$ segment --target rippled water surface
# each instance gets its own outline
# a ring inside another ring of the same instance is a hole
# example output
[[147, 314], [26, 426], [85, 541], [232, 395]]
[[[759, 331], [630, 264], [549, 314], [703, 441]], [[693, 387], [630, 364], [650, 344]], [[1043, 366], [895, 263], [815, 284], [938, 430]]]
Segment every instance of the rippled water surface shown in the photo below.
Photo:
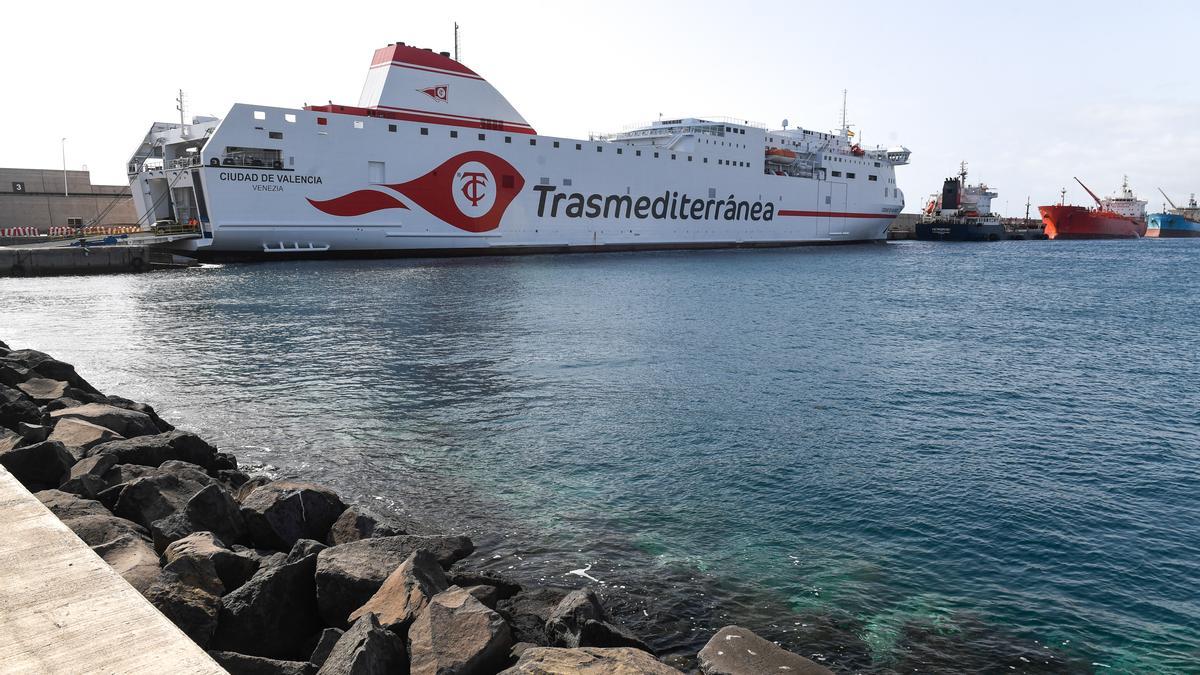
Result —
[[481, 547], [472, 564], [550, 583], [580, 586], [579, 568], [599, 580], [621, 617], [669, 653], [694, 653], [716, 626], [736, 621], [845, 671], [1197, 672], [1200, 665], [1200, 248], [1196, 241], [1008, 242], [986, 245], [900, 244], [777, 251], [556, 256], [473, 260], [268, 263], [132, 276], [0, 280], [0, 339], [66, 359], [102, 390], [145, 401], [250, 463], [327, 482], [343, 493], [471, 534]]

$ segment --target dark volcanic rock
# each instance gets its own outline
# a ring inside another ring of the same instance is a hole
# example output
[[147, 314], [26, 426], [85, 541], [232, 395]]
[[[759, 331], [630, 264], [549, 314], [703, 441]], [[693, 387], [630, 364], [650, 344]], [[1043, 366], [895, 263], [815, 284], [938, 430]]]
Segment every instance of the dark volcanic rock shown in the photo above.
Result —
[[290, 563], [308, 556], [309, 555], [315, 555], [328, 548], [325, 544], [314, 540], [306, 539], [300, 539], [295, 542], [289, 551], [284, 563]]
[[[181, 568], [189, 565], [184, 561], [195, 558], [210, 560], [221, 583], [227, 594], [238, 589], [258, 571], [261, 562], [256, 557], [231, 550], [210, 532], [195, 532], [168, 545], [163, 554], [166, 569], [170, 569], [172, 564], [178, 563]], [[199, 569], [206, 569], [204, 563], [190, 566]]]
[[511, 598], [521, 591], [522, 587], [517, 583], [497, 573], [459, 569], [461, 565], [457, 565], [448, 572], [447, 576], [451, 584], [466, 588], [479, 585], [486, 585], [496, 589], [497, 601]]
[[147, 415], [154, 423], [158, 430], [156, 433], [168, 432], [174, 430], [175, 427], [161, 419], [150, 405], [137, 402], [117, 396], [108, 396], [106, 399], [107, 403], [112, 406], [141, 413]]
[[75, 372], [75, 368], [69, 364], [57, 360], [44, 353], [33, 350], [12, 350], [2, 358], [6, 361], [18, 364], [29, 369], [41, 377], [68, 382], [71, 386], [91, 394], [100, 394], [97, 390]]
[[81, 498], [76, 495], [54, 489], [45, 489], [34, 494], [55, 516], [64, 521], [85, 516], [111, 516], [107, 509], [97, 501]]
[[131, 521], [111, 515], [106, 512], [104, 515], [81, 516], [63, 519], [64, 524], [68, 526], [77, 536], [91, 547], [95, 547], [125, 536], [130, 535], [147, 542], [149, 541], [148, 533], [144, 528]]
[[37, 403], [45, 403], [63, 396], [67, 387], [69, 386], [67, 382], [38, 377], [33, 377], [15, 386]]
[[93, 423], [83, 419], [67, 418], [58, 420], [47, 440], [60, 442], [67, 447], [75, 458], [82, 458], [88, 449], [104, 443], [123, 439], [123, 436], [108, 428]]
[[509, 598], [500, 600], [497, 604], [496, 610], [507, 620], [513, 631], [515, 641], [547, 646], [548, 641], [545, 629], [545, 625], [551, 614], [570, 591], [567, 589], [555, 587], [533, 587], [526, 588]]
[[487, 608], [464, 589], [452, 587], [433, 597], [409, 628], [410, 674], [415, 675], [441, 675], [445, 673], [471, 674], [496, 672], [506, 659], [512, 640], [509, 627], [500, 615]]
[[279, 480], [258, 487], [241, 501], [251, 537], [257, 545], [280, 550], [287, 550], [299, 539], [309, 539], [325, 541], [330, 528], [345, 509], [345, 505], [332, 490], [316, 484], [289, 480]]
[[47, 439], [51, 429], [45, 425], [22, 422], [18, 426], [17, 432], [22, 436], [25, 444], [29, 444], [41, 442]]
[[[630, 648], [580, 648], [576, 649], [537, 647], [532, 647], [523, 651], [517, 664], [509, 669], [502, 671], [502, 675], [546, 675], [550, 674], [591, 675], [681, 675], [679, 671], [662, 663], [643, 651]], [[753, 675], [762, 675], [769, 671], [756, 671]]]
[[40, 443], [14, 448], [0, 453], [0, 464], [30, 491], [34, 492], [58, 487], [62, 478], [74, 463], [74, 458], [60, 442], [45, 441]]
[[491, 609], [495, 609], [500, 599], [498, 589], [494, 586], [482, 584], [466, 587], [465, 590], [487, 607]]
[[220, 598], [201, 589], [183, 582], [172, 573], [164, 573], [143, 593], [152, 604], [203, 649], [208, 647], [216, 630], [221, 602]]
[[257, 476], [249, 477], [248, 480], [239, 485], [234, 492], [235, 499], [240, 503], [244, 502], [257, 488], [272, 482], [270, 478], [266, 476], [259, 475]]
[[408, 672], [405, 645], [400, 637], [380, 625], [373, 615], [368, 614], [357, 622], [339, 638], [323, 662], [317, 675], [385, 675]]
[[314, 667], [319, 669], [324, 663], [337, 642], [344, 633], [343, 630], [335, 628], [326, 628], [322, 632], [312, 654], [308, 660]]
[[784, 672], [802, 675], [834, 675], [831, 670], [808, 659], [791, 653], [743, 628], [736, 626], [726, 626], [713, 636], [699, 654], [700, 671], [705, 675], [742, 675], [754, 673], [775, 673]]
[[0, 356], [0, 384], [9, 387], [14, 388], [32, 377], [37, 377], [37, 375], [18, 362], [12, 361]]
[[80, 495], [92, 499], [109, 487], [103, 476], [115, 464], [115, 458], [110, 455], [103, 455], [95, 457], [86, 458], [74, 464], [68, 472], [59, 488], [62, 491]]
[[21, 423], [40, 424], [42, 417], [41, 413], [36, 404], [20, 390], [0, 384], [0, 425], [15, 431]]
[[154, 522], [168, 517], [184, 508], [190, 499], [207, 486], [209, 482], [201, 482], [197, 477], [186, 472], [157, 472], [131, 481], [122, 487], [113, 509], [114, 514], [134, 521], [149, 528]]
[[350, 614], [349, 621], [353, 623], [366, 614], [375, 614], [381, 625], [401, 635], [405, 634], [408, 626], [427, 605], [432, 597], [447, 589], [450, 585], [434, 554], [424, 550], [417, 550], [388, 576], [378, 591], [363, 605]]
[[93, 550], [112, 567], [132, 586], [143, 594], [158, 580], [160, 573], [157, 554], [145, 539], [135, 534], [125, 534], [101, 544], [92, 546]]
[[646, 644], [625, 628], [610, 621], [597, 596], [591, 589], [571, 591], [548, 616], [545, 628], [548, 640], [552, 646], [569, 647], [628, 647], [652, 651]]
[[109, 453], [117, 455], [119, 464], [137, 464], [156, 467], [168, 461], [177, 460], [197, 465], [207, 470], [215, 468], [217, 450], [194, 434], [176, 430], [162, 433], [106, 443], [89, 449], [86, 454], [90, 456]]
[[253, 656], [225, 651], [208, 651], [209, 655], [223, 668], [232, 675], [311, 675], [311, 670], [309, 663], [302, 661], [287, 661]]
[[311, 649], [310, 638], [322, 628], [317, 612], [313, 578], [318, 557], [311, 555], [301, 560], [273, 567], [262, 568], [248, 581], [236, 590], [224, 596], [217, 631], [213, 643], [216, 648], [251, 655], [285, 659], [307, 657]]
[[231, 495], [220, 484], [211, 484], [199, 491], [189, 499], [183, 509], [152, 523], [150, 528], [156, 550], [163, 552], [169, 544], [194, 532], [211, 532], [222, 541], [236, 542], [241, 540], [245, 532], [245, 526], [241, 511]]
[[139, 412], [101, 403], [90, 403], [80, 406], [58, 410], [51, 413], [51, 418], [57, 420], [72, 418], [83, 420], [102, 427], [108, 428], [126, 438], [138, 436], [153, 435], [160, 433], [158, 428], [149, 416]]
[[474, 547], [466, 536], [435, 536], [401, 535], [399, 536], [370, 538], [328, 548], [319, 554], [316, 576], [318, 600], [322, 617], [329, 626], [344, 626], [350, 613], [369, 600], [392, 572], [416, 550], [426, 550], [433, 554], [444, 568], [470, 554]]
[[328, 539], [329, 545], [337, 545], [372, 537], [383, 536], [391, 536], [409, 534], [406, 528], [393, 520], [366, 507], [358, 505], [352, 505], [344, 511], [330, 529]]

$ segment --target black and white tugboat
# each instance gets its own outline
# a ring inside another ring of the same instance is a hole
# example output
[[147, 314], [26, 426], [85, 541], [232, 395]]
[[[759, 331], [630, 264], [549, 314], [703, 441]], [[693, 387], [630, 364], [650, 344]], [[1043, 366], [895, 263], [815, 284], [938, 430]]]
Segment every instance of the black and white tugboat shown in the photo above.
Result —
[[966, 162], [962, 162], [958, 177], [945, 179], [942, 194], [932, 195], [915, 230], [917, 240], [948, 241], [998, 241], [1006, 238], [1006, 233], [998, 215], [991, 212], [991, 200], [998, 195], [984, 183], [968, 186]]

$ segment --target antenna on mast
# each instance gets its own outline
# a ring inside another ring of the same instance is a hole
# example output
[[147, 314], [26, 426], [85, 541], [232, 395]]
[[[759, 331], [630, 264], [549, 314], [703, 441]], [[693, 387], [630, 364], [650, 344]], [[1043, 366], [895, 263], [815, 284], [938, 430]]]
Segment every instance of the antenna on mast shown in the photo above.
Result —
[[1030, 220], [1030, 216], [1031, 200], [1029, 196], [1027, 195], [1026, 209], [1025, 214], [1025, 220], [1028, 221]]
[[968, 172], [967, 171], [967, 163], [965, 160], [960, 163], [960, 171], [959, 175], [963, 185], [965, 186], [966, 184]]
[[848, 131], [847, 122], [847, 90], [843, 89], [842, 123], [843, 133]]
[[1060, 192], [1060, 206], [1065, 205], [1065, 199], [1066, 191], [1067, 191], [1065, 187], [1063, 187]]
[[176, 108], [179, 112], [181, 126], [185, 126], [185, 95], [183, 89], [178, 89], [178, 96], [176, 100]]
[[454, 60], [459, 62], [459, 47], [460, 43], [459, 36], [459, 25], [454, 21]]

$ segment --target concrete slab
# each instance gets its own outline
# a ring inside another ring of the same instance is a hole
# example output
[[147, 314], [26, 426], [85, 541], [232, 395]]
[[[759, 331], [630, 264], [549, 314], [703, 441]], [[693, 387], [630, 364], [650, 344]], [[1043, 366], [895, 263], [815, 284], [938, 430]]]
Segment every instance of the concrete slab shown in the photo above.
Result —
[[17, 481], [11, 474], [0, 466], [0, 674], [150, 673], [225, 674], [223, 669], [146, 600]]

